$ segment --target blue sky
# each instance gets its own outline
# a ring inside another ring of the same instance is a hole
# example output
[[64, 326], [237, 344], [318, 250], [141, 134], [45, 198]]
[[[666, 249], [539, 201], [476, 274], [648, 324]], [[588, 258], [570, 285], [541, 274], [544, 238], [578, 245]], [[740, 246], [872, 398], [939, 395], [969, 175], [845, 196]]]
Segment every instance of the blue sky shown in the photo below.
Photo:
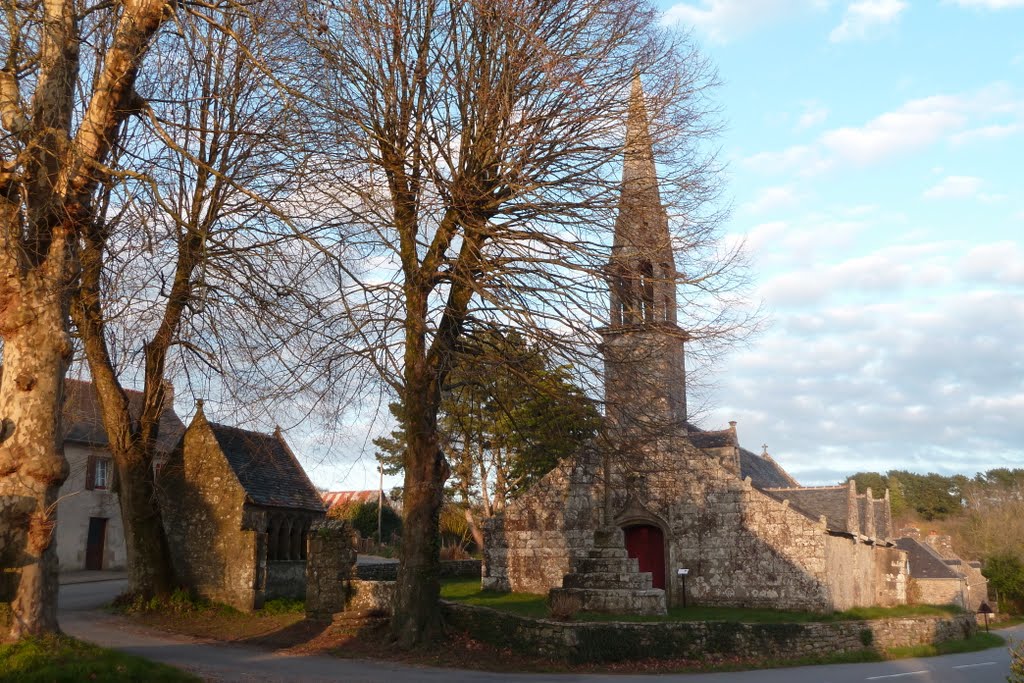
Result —
[[[859, 470], [904, 469], [968, 474], [998, 466], [1024, 468], [1024, 161], [1024, 0], [955, 0], [934, 2], [793, 0], [661, 0], [665, 21], [693, 27], [694, 39], [717, 65], [723, 84], [716, 95], [728, 126], [719, 143], [728, 168], [726, 195], [735, 208], [725, 228], [729, 240], [745, 240], [752, 260], [755, 291], [768, 313], [769, 327], [721, 361], [698, 421], [710, 429], [736, 419], [742, 444], [759, 452], [762, 444], [804, 485], [832, 484]], [[314, 482], [335, 489], [376, 487], [371, 448], [359, 461], [308, 463]]]
[[1024, 0], [963, 0], [944, 2], [785, 0], [696, 0], [681, 3], [661, 2], [666, 21], [692, 26], [695, 39], [717, 65], [723, 84], [718, 93], [728, 127], [720, 142], [729, 168], [728, 191], [735, 208], [726, 228], [731, 239], [747, 239], [757, 290], [769, 314], [770, 327], [721, 363], [702, 423], [713, 428], [735, 418], [743, 444], [759, 452], [761, 443], [804, 484], [826, 484], [863, 468], [972, 473], [997, 466], [1024, 467], [1024, 193]]

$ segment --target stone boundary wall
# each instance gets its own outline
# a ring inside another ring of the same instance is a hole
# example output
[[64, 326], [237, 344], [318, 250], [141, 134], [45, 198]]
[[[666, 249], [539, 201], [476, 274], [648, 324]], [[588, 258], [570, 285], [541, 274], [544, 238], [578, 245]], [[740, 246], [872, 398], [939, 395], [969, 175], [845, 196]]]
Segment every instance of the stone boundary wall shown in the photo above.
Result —
[[288, 599], [306, 599], [306, 587], [307, 561], [302, 559], [297, 561], [272, 561], [267, 563], [265, 590], [264, 596], [265, 600], [269, 600], [281, 598]]
[[356, 579], [349, 582], [349, 589], [344, 608], [346, 612], [354, 612], [375, 615], [392, 615], [397, 581], [363, 580]]
[[973, 613], [946, 617], [922, 617], [856, 621], [773, 624], [745, 624], [726, 622], [670, 622], [648, 623], [604, 622], [577, 623], [530, 619], [486, 608], [442, 601], [442, 611], [448, 625], [472, 634], [474, 638], [504, 647], [511, 645], [551, 658], [579, 663], [617, 661], [649, 657], [699, 659], [709, 654], [757, 658], [797, 657], [898, 647], [966, 638], [976, 632]]
[[[439, 576], [443, 578], [465, 577], [480, 578], [481, 574], [481, 560], [475, 559], [463, 560], [440, 561]], [[355, 570], [357, 578], [366, 581], [396, 581], [399, 564], [395, 563], [357, 564]]]

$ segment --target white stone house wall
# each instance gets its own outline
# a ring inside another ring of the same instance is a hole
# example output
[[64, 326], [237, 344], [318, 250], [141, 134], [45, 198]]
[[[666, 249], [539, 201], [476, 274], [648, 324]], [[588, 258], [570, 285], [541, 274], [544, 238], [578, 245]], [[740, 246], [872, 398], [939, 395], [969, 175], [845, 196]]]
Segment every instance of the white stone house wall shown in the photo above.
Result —
[[[107, 519], [103, 548], [102, 569], [120, 570], [126, 568], [126, 554], [123, 528], [118, 498], [109, 488], [88, 490], [86, 484], [89, 457], [110, 458], [108, 449], [67, 442], [65, 446], [65, 455], [69, 465], [69, 475], [60, 490], [57, 512], [56, 536], [59, 571], [64, 572], [85, 569], [88, 531], [91, 517]], [[111, 460], [108, 475], [108, 482], [113, 482], [113, 464]]]

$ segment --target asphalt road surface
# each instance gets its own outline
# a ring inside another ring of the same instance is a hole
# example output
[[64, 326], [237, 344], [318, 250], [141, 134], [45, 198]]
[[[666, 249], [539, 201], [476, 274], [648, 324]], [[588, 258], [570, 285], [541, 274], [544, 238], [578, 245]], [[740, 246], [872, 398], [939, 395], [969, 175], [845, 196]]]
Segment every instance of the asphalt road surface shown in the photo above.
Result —
[[[189, 670], [210, 681], [300, 683], [329, 681], [403, 683], [416, 681], [482, 683], [509, 681], [523, 683], [601, 681], [612, 683], [645, 683], [669, 681], [690, 683], [1006, 683], [1011, 658], [1006, 647], [972, 653], [878, 663], [849, 664], [709, 674], [647, 675], [613, 675], [509, 674], [415, 667], [371, 661], [360, 661], [321, 656], [284, 656], [249, 647], [218, 644], [141, 628], [129, 621], [97, 610], [126, 588], [125, 580], [63, 585], [60, 594], [60, 616], [62, 629], [77, 638]], [[1024, 640], [1024, 625], [1001, 632], [1009, 639]]]

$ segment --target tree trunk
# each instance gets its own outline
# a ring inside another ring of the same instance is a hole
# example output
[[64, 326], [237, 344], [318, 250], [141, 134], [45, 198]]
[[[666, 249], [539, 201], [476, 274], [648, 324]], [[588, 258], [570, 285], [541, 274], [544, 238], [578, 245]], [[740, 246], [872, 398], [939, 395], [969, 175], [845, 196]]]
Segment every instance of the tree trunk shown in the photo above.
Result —
[[[444, 483], [450, 474], [449, 466], [438, 446], [436, 426], [431, 429], [429, 416], [420, 403], [412, 412], [417, 413], [410, 421], [411, 430], [406, 458], [403, 500], [404, 513], [400, 568], [397, 579], [394, 615], [391, 626], [391, 631], [399, 646], [406, 649], [435, 639], [440, 635], [441, 623], [438, 602], [440, 590], [439, 581], [439, 515], [443, 500]], [[417, 396], [408, 396], [406, 406], [419, 403]]]
[[407, 649], [424, 642], [430, 642], [439, 636], [441, 624], [438, 603], [440, 590], [439, 581], [439, 548], [438, 521], [443, 495], [443, 484], [447, 464], [439, 451], [435, 448], [422, 454], [420, 468], [406, 468], [404, 508], [407, 512], [403, 521], [403, 534], [400, 569], [397, 577], [395, 610], [391, 630], [400, 647]]
[[129, 578], [129, 592], [146, 600], [158, 596], [168, 596], [173, 588], [174, 580], [169, 550], [153, 483], [152, 456], [147, 457], [142, 453], [137, 452], [128, 457], [115, 458], [117, 465], [119, 502], [124, 528]]
[[58, 631], [57, 613], [58, 567], [54, 530], [58, 492], [69, 471], [63, 452], [61, 417], [63, 378], [71, 352], [63, 293], [37, 270], [26, 275], [0, 315], [0, 334], [3, 338], [3, 370], [0, 379], [0, 417], [3, 421], [3, 440], [0, 444], [0, 560], [11, 597], [12, 624], [9, 635], [15, 639]]

